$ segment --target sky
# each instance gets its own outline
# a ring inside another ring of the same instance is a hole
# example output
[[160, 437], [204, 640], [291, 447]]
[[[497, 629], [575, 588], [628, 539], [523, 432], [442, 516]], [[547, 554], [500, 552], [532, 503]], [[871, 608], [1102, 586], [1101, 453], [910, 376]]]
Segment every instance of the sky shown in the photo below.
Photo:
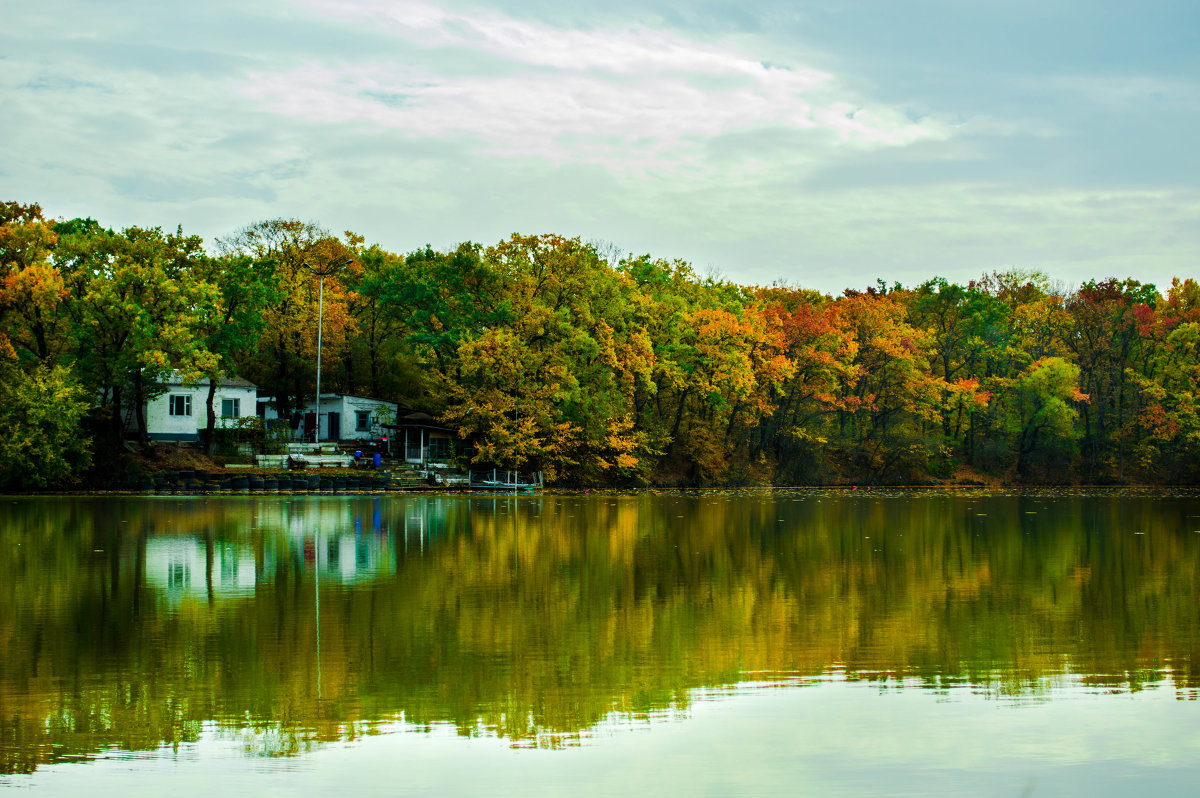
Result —
[[1200, 270], [1200, 4], [1193, 0], [878, 0], [718, 2], [714, 0], [213, 0], [188, 4], [141, 0], [45, 0], [6, 7], [0, 38], [0, 199], [39, 203], [55, 219], [89, 215], [109, 227], [181, 227], [210, 241], [265, 218], [297, 218], [339, 233], [349, 229], [394, 252], [498, 241], [514, 233], [574, 235], [616, 251], [689, 261], [699, 273], [747, 284], [785, 283], [835, 294], [883, 280], [913, 286], [938, 275], [962, 282], [996, 270], [1039, 270], [1068, 287], [1090, 279], [1131, 278], [1165, 287]]

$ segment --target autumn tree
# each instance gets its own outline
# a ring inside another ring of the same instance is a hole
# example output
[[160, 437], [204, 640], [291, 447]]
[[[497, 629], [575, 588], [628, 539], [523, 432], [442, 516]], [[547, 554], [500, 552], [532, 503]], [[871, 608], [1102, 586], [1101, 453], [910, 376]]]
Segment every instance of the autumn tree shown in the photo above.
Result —
[[765, 313], [776, 319], [783, 337], [782, 353], [790, 364], [791, 372], [780, 385], [781, 396], [770, 416], [760, 425], [756, 451], [771, 453], [779, 476], [788, 481], [819, 482], [831, 477], [825, 452], [833, 437], [831, 422], [837, 411], [845, 408], [838, 390], [852, 361], [853, 343], [833, 327], [829, 310], [831, 299], [815, 292], [776, 286], [760, 291], [759, 298]]
[[1128, 371], [1139, 357], [1142, 340], [1137, 323], [1137, 307], [1153, 308], [1158, 295], [1153, 285], [1143, 285], [1133, 280], [1119, 281], [1112, 279], [1102, 282], [1088, 281], [1069, 297], [1065, 307], [1072, 321], [1072, 330], [1065, 340], [1081, 372], [1082, 389], [1092, 398], [1082, 413], [1084, 454], [1088, 469], [1094, 474], [1106, 472], [1122, 475], [1127, 442], [1122, 432], [1134, 409], [1130, 401], [1137, 397], [1130, 385]]
[[1122, 435], [1131, 441], [1131, 453], [1140, 472], [1150, 478], [1171, 480], [1194, 479], [1200, 474], [1200, 397], [1196, 394], [1200, 379], [1200, 285], [1189, 279], [1184, 281], [1175, 280], [1163, 301], [1153, 310], [1145, 306], [1135, 308], [1145, 357], [1139, 368], [1130, 370], [1129, 378], [1137, 391], [1136, 412], [1132, 414]]
[[315, 391], [315, 366], [319, 320], [323, 335], [323, 357], [333, 364], [341, 359], [352, 322], [347, 311], [347, 292], [338, 270], [324, 281], [323, 320], [318, 319], [318, 297], [319, 277], [314, 273], [354, 260], [351, 247], [312, 224], [286, 219], [274, 219], [255, 223], [217, 241], [218, 248], [225, 256], [244, 256], [260, 262], [273, 262], [277, 289], [264, 312], [265, 329], [256, 346], [240, 360], [244, 375], [273, 395], [277, 414], [298, 424], [304, 397]]
[[62, 340], [59, 309], [65, 294], [64, 280], [50, 258], [58, 238], [52, 221], [46, 220], [40, 207], [36, 204], [24, 205], [14, 202], [0, 203], [0, 357], [19, 354], [24, 361], [50, 362], [61, 353]]
[[[622, 304], [621, 282], [611, 266], [578, 239], [515, 236], [483, 253], [483, 263], [504, 298], [499, 304], [510, 315], [504, 325], [482, 329], [458, 345], [443, 417], [476, 441], [478, 461], [518, 467], [529, 464], [553, 476], [596, 478], [632, 477], [649, 453], [646, 436], [635, 428], [631, 404], [638, 366], [627, 359], [639, 352], [639, 342], [628, 342], [626, 324], [620, 319]], [[429, 344], [436, 350], [440, 337], [435, 326]]]
[[[840, 378], [838, 390], [838, 433], [848, 468], [878, 478], [915, 478], [931, 465], [945, 463], [947, 453], [940, 437], [945, 394], [957, 388], [930, 371], [931, 336], [908, 322], [903, 292], [849, 291], [830, 308], [832, 325], [847, 341], [846, 354], [851, 358]], [[958, 389], [972, 391], [969, 384]]]

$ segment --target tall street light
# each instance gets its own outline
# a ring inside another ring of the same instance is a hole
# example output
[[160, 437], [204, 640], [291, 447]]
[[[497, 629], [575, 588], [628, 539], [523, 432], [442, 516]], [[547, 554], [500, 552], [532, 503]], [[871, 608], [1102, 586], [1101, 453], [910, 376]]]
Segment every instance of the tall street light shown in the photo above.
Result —
[[319, 269], [304, 261], [303, 265], [319, 278], [318, 342], [316, 382], [316, 420], [314, 442], [320, 444], [321, 387], [322, 332], [323, 320], [323, 286], [325, 278], [341, 271], [354, 261], [350, 257], [340, 261], [334, 261]]

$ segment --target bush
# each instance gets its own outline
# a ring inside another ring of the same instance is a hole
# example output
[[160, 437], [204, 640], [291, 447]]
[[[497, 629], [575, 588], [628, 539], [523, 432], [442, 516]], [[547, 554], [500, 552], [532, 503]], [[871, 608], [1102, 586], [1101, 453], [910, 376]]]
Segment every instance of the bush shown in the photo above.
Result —
[[269, 454], [281, 454], [286, 452], [285, 444], [291, 440], [291, 431], [286, 422], [268, 422], [256, 417], [244, 417], [214, 430], [214, 454], [221, 456], [237, 456], [247, 445], [256, 453]]
[[82, 420], [88, 409], [84, 392], [67, 368], [39, 366], [27, 373], [14, 365], [0, 366], [0, 429], [5, 431], [0, 437], [0, 488], [28, 489], [74, 485], [91, 461], [91, 439], [82, 434]]

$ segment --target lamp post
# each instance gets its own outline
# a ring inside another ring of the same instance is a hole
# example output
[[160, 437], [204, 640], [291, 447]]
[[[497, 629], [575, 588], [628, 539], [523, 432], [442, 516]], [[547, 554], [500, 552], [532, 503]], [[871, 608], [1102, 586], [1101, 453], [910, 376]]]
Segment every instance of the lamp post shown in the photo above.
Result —
[[304, 261], [304, 265], [315, 275], [319, 277], [318, 341], [316, 381], [316, 423], [314, 433], [314, 443], [320, 443], [321, 387], [322, 331], [323, 323], [323, 289], [324, 279], [337, 273], [352, 263], [351, 257], [346, 259], [332, 262], [323, 269], [318, 269]]

